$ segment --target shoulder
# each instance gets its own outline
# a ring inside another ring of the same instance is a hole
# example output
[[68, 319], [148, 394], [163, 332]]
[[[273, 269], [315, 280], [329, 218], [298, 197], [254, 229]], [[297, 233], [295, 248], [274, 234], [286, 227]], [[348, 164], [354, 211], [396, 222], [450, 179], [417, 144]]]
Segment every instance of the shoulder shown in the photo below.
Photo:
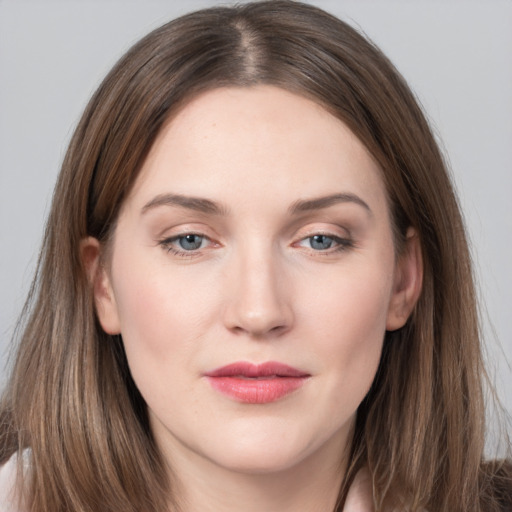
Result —
[[17, 455], [15, 454], [4, 464], [0, 468], [0, 512], [23, 512], [16, 506], [16, 489]]

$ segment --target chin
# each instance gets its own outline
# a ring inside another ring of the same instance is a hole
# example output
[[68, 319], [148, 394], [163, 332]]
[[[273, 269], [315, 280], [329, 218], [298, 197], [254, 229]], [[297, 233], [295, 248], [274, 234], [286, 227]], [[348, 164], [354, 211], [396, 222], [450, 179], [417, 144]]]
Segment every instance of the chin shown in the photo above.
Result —
[[319, 438], [310, 438], [304, 435], [304, 431], [293, 431], [293, 429], [276, 429], [266, 432], [262, 429], [252, 429], [252, 431], [246, 431], [244, 435], [236, 434], [228, 435], [223, 439], [219, 439], [217, 443], [209, 445], [203, 452], [213, 463], [226, 469], [235, 472], [249, 474], [263, 474], [276, 473], [289, 470], [300, 465], [320, 450], [321, 442]]
[[251, 450], [240, 450], [234, 453], [231, 449], [229, 453], [225, 453], [220, 457], [211, 458], [211, 462], [230, 471], [243, 474], [262, 475], [283, 472], [300, 465], [303, 459], [301, 455], [280, 450], [270, 449], [265, 449], [265, 447], [256, 446]]

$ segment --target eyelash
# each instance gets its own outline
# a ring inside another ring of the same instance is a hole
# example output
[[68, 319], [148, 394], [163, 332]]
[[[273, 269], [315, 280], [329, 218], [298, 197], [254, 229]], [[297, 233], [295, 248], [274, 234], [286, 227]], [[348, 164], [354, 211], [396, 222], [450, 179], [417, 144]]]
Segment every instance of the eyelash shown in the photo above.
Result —
[[[308, 240], [312, 241], [315, 237], [322, 236], [330, 239], [337, 245], [323, 250], [316, 250], [311, 247], [305, 248], [315, 255], [328, 256], [332, 254], [342, 252], [354, 248], [355, 244], [353, 240], [349, 238], [343, 238], [330, 233], [317, 232], [303, 238], [293, 244], [294, 247], [301, 247], [300, 243]], [[191, 250], [177, 249], [173, 244], [186, 237], [191, 236], [196, 236], [202, 238], [201, 245], [203, 241], [212, 243], [211, 239], [204, 234], [192, 232], [182, 233], [159, 241], [159, 245], [168, 253], [181, 258], [192, 258], [201, 255], [201, 247]]]
[[200, 255], [200, 248], [193, 250], [176, 249], [172, 244], [188, 236], [195, 236], [200, 237], [203, 241], [207, 241], [211, 242], [211, 240], [206, 236], [204, 234], [192, 232], [187, 232], [172, 237], [166, 238], [160, 241], [159, 244], [166, 252], [178, 257], [187, 258], [191, 258]]
[[353, 240], [349, 238], [343, 238], [333, 234], [321, 232], [318, 232], [303, 238], [292, 245], [296, 246], [305, 241], [310, 241], [316, 237], [320, 236], [328, 238], [332, 240], [337, 245], [323, 250], [316, 250], [311, 247], [307, 249], [314, 253], [316, 255], [324, 256], [328, 256], [332, 254], [342, 252], [354, 248], [355, 244]]

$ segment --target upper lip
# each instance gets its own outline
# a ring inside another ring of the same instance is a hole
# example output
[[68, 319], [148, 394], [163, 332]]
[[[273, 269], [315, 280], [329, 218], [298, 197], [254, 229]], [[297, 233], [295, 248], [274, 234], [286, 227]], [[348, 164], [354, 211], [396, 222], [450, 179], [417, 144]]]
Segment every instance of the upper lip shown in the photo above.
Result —
[[285, 364], [277, 362], [271, 361], [259, 364], [254, 364], [249, 362], [239, 361], [223, 366], [206, 373], [206, 377], [244, 377], [248, 378], [269, 377], [309, 377], [310, 374]]

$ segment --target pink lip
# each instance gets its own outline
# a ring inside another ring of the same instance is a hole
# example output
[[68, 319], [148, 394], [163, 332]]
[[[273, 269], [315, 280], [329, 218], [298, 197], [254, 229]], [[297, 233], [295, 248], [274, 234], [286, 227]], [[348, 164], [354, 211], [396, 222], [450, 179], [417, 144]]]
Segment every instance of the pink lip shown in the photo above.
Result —
[[301, 387], [310, 375], [295, 368], [276, 362], [268, 362], [258, 365], [246, 362], [236, 362], [229, 365], [221, 367], [205, 374], [211, 386], [216, 390], [240, 402], [254, 404], [262, 404], [276, 401], [291, 393]]

